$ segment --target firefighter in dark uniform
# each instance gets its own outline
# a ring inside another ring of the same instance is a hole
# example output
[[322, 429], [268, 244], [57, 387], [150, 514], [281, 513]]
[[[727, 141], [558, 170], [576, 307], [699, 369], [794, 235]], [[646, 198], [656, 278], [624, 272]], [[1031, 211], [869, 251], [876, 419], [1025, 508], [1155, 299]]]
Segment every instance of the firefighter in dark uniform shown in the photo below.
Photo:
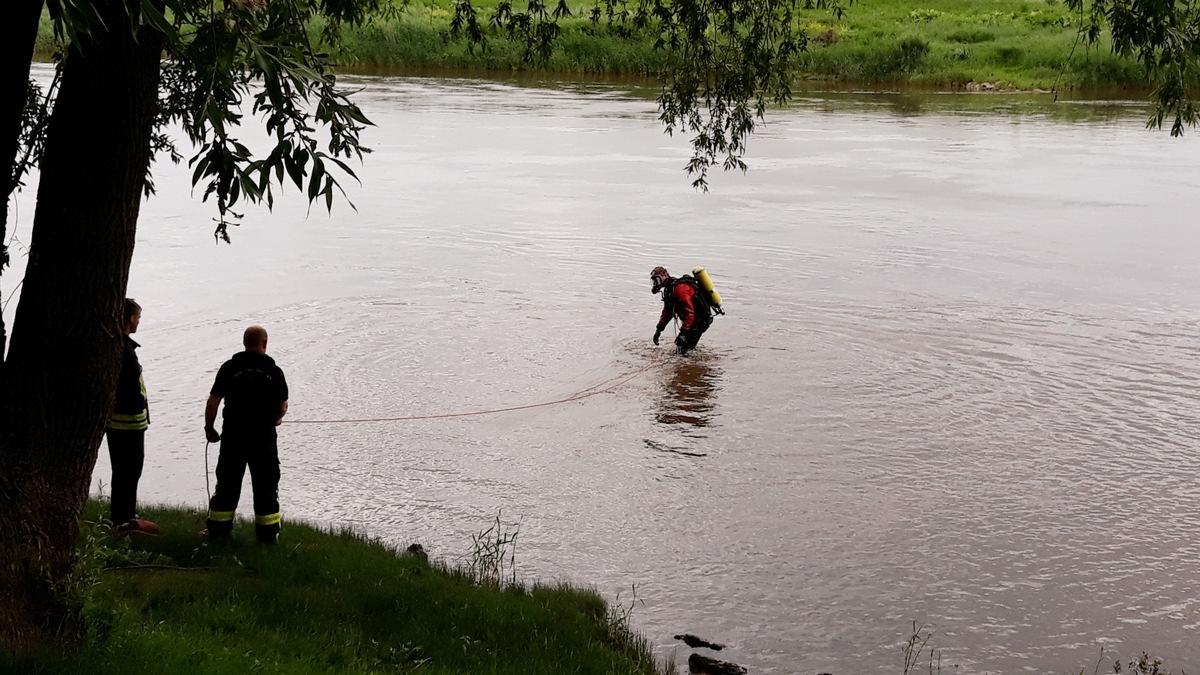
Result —
[[110, 516], [116, 534], [157, 533], [157, 524], [136, 517], [137, 490], [144, 464], [145, 436], [149, 423], [147, 396], [140, 363], [136, 351], [140, 345], [130, 337], [138, 328], [142, 312], [141, 305], [127, 297], [124, 301], [121, 327], [123, 335], [123, 353], [115, 397], [113, 414], [106, 430], [106, 436], [112, 468]]
[[[206, 406], [205, 430], [208, 441], [222, 443], [216, 468], [216, 488], [210, 500], [206, 534], [211, 540], [230, 537], [245, 472], [249, 467], [252, 483], [257, 540], [261, 543], [275, 543], [280, 529], [281, 518], [278, 491], [280, 476], [276, 428], [288, 410], [288, 389], [283, 372], [266, 353], [267, 333], [261, 326], [251, 326], [243, 335], [244, 351], [237, 353], [219, 369]], [[222, 432], [218, 433], [215, 427], [216, 413], [224, 399]]]
[[703, 292], [693, 277], [686, 275], [679, 278], [672, 278], [666, 269], [660, 266], [651, 270], [652, 293], [662, 293], [664, 305], [652, 341], [657, 346], [662, 332], [673, 316], [680, 319], [680, 328], [675, 340], [678, 354], [685, 354], [696, 347], [700, 338], [712, 324], [712, 311], [704, 297]]

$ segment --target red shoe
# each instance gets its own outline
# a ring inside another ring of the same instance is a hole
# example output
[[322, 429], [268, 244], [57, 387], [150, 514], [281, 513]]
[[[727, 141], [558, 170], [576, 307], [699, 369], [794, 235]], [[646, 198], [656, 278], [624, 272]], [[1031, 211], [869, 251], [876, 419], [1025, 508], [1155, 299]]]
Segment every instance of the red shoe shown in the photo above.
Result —
[[159, 528], [156, 523], [148, 520], [134, 518], [113, 528], [113, 535], [120, 536], [139, 534], [144, 535], [159, 535]]

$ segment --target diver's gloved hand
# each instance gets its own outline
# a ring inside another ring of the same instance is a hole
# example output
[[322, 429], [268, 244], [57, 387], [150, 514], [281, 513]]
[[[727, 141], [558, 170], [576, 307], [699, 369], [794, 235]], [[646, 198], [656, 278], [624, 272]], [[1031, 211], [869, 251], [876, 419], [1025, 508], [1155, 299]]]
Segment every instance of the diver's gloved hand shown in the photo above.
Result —
[[662, 332], [662, 328], [657, 328], [652, 338], [653, 344], [658, 345], [660, 340], [660, 337]]
[[682, 348], [687, 344], [688, 331], [682, 329], [677, 335], [674, 341], [675, 345]]

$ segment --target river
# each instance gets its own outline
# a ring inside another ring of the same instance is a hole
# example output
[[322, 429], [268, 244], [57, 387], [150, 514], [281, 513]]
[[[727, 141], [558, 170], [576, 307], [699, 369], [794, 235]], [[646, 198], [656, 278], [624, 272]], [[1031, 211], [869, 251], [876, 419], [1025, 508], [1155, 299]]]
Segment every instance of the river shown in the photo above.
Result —
[[[518, 578], [592, 585], [619, 607], [632, 605], [633, 625], [682, 663], [691, 651], [671, 639], [684, 631], [729, 644], [720, 656], [760, 673], [899, 673], [914, 621], [931, 634], [945, 673], [1067, 673], [1148, 651], [1174, 670], [1200, 668], [1200, 388], [1200, 245], [1198, 141], [1143, 129], [1144, 105], [1052, 100], [1049, 96], [811, 93], [771, 117], [751, 141], [748, 173], [713, 174], [708, 194], [692, 190], [684, 173], [688, 141], [663, 135], [651, 96], [619, 86], [357, 76], [360, 104], [377, 125], [366, 132], [367, 160], [330, 216], [290, 191], [273, 212], [250, 207], [228, 246], [212, 238], [214, 208], [189, 192], [187, 167], [157, 166], [158, 194], [145, 203], [128, 293], [145, 307], [138, 337], [153, 412], [140, 500], [202, 506], [206, 500], [203, 406], [216, 368], [239, 348], [243, 328], [261, 323], [291, 386], [291, 411], [281, 432], [284, 541], [288, 518], [356, 528], [403, 547], [414, 541], [451, 563], [470, 553], [472, 536], [499, 521], [518, 536], [514, 559]], [[647, 275], [658, 264], [677, 275], [704, 264], [724, 297], [726, 307], [693, 356], [679, 358], [650, 343], [660, 306]], [[4, 297], [13, 294], [33, 213], [28, 192], [18, 204], [13, 273], [5, 275]], [[102, 447], [93, 492], [109, 481]], [[508, 413], [447, 416], [519, 406]]]

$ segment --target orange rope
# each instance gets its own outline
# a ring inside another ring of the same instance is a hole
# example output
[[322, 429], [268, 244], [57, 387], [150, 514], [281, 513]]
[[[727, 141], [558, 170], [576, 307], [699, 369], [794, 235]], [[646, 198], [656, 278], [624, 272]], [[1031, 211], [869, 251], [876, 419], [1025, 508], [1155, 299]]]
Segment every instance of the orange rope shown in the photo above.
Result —
[[545, 402], [477, 411], [437, 414], [390, 417], [349, 419], [305, 420], [284, 421], [287, 424], [330, 424], [405, 421], [461, 417], [494, 414], [542, 407], [575, 401], [611, 391], [658, 364], [661, 359], [656, 359], [650, 363], [624, 376], [619, 376], [561, 399]]

